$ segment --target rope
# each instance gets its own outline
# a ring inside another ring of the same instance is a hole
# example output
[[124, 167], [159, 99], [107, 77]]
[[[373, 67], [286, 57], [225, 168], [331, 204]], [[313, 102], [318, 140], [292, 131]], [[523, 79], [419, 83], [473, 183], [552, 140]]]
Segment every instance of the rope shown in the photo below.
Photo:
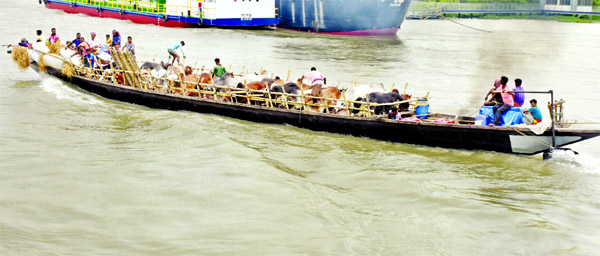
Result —
[[[477, 28], [463, 24], [460, 23], [451, 19], [449, 19], [445, 17], [440, 14], [437, 14], [437, 16], [454, 23], [458, 25], [462, 26], [475, 30], [488, 33], [491, 33], [492, 31], [485, 30]], [[417, 1], [420, 5], [430, 11], [430, 12], [434, 13], [434, 11], [429, 8], [422, 3], [421, 1]]]

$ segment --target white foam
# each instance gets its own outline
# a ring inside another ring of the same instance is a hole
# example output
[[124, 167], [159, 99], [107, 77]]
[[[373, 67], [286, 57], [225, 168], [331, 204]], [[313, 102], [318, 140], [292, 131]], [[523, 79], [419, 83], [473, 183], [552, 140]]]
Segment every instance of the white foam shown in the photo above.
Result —
[[79, 103], [83, 104], [102, 105], [106, 103], [96, 98], [94, 96], [85, 94], [73, 89], [66, 85], [61, 81], [53, 77], [44, 77], [41, 82], [41, 86], [45, 92], [46, 91], [55, 95], [57, 99], [64, 100], [70, 100]]
[[589, 173], [600, 174], [600, 160], [596, 157], [591, 156], [584, 153], [577, 155], [571, 151], [557, 150], [552, 153], [552, 157], [551, 161], [560, 165], [566, 166], [583, 173]]

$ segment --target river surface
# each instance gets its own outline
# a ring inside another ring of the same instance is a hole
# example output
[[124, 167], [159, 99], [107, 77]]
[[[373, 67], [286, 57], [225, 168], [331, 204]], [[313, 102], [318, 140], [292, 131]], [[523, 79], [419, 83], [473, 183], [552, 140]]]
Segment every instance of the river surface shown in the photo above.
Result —
[[[489, 152], [456, 150], [390, 143], [278, 125], [259, 124], [207, 114], [158, 110], [109, 100], [85, 92], [51, 77], [41, 76], [31, 70], [20, 73], [5, 53], [0, 61], [0, 254], [5, 255], [597, 255], [600, 250], [600, 144], [599, 138], [572, 146], [581, 154], [558, 153], [552, 161], [542, 161], [540, 156], [526, 157]], [[51, 27], [56, 27], [63, 40], [94, 31], [102, 37], [117, 28], [124, 36], [133, 35], [139, 59], [166, 59], [166, 47], [185, 39], [187, 64], [211, 66], [216, 56], [235, 71], [265, 69], [278, 76], [296, 78], [313, 66], [327, 75], [328, 82], [345, 87], [355, 84], [382, 84], [387, 88], [408, 86], [407, 92], [421, 97], [430, 91], [432, 112], [475, 114], [487, 90], [500, 75], [523, 79], [526, 90], [555, 90], [558, 98], [566, 99], [565, 118], [582, 122], [599, 122], [600, 25], [520, 20], [458, 20], [464, 24], [491, 32], [476, 31], [447, 21], [406, 21], [396, 38], [349, 37], [318, 35], [282, 30], [173, 29], [63, 13], [42, 8], [36, 1], [2, 1], [0, 25], [3, 44], [16, 42], [23, 36], [33, 41], [35, 29], [43, 29], [46, 37]], [[542, 110], [549, 97], [536, 95]], [[579, 128], [599, 128], [595, 124]]]

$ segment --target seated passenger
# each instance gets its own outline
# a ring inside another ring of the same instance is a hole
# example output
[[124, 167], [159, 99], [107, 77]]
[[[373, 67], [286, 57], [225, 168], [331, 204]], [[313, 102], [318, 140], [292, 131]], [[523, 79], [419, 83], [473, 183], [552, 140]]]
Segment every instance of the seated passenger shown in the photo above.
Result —
[[398, 108], [396, 106], [392, 106], [390, 111], [388, 113], [388, 119], [393, 120], [399, 120], [401, 119], [401, 115], [398, 112]]
[[513, 90], [507, 86], [508, 78], [502, 75], [501, 80], [502, 87], [500, 88], [501, 92], [495, 94], [501, 94], [502, 101], [493, 106], [494, 119], [494, 123], [490, 125], [492, 126], [496, 125], [498, 126], [501, 124], [502, 116], [506, 111], [510, 110], [510, 108], [514, 106], [514, 102], [513, 98], [515, 93], [511, 91]]
[[542, 122], [542, 116], [541, 112], [537, 106], [537, 100], [535, 99], [530, 100], [531, 108], [528, 109], [523, 111], [525, 114], [530, 114], [531, 116], [530, 118], [529, 115], [526, 115], [524, 119], [526, 124], [530, 124], [535, 125], [541, 122]]
[[[22, 38], [20, 42], [19, 41], [18, 46], [26, 47], [28, 48], [32, 48], [32, 44], [29, 43], [26, 39], [27, 38]], [[9, 44], [8, 47], [9, 48], [13, 45], [11, 44]]]
[[[501, 82], [500, 80], [496, 80], [493, 87], [486, 95], [484, 99], [484, 105], [487, 106], [493, 106], [502, 101], [501, 95], [495, 91], [499, 91], [501, 86]], [[488, 101], [488, 98], [491, 94], [492, 96]]]

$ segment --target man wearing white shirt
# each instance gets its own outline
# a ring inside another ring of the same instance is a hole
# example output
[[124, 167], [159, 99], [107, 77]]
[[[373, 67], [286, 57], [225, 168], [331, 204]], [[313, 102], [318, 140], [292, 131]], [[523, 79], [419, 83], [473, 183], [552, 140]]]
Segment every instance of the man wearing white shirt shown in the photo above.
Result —
[[96, 34], [95, 32], [91, 32], [91, 40], [88, 40], [88, 42], [91, 48], [94, 48], [96, 46], [100, 46], [100, 45], [96, 39], [94, 38], [96, 38]]

